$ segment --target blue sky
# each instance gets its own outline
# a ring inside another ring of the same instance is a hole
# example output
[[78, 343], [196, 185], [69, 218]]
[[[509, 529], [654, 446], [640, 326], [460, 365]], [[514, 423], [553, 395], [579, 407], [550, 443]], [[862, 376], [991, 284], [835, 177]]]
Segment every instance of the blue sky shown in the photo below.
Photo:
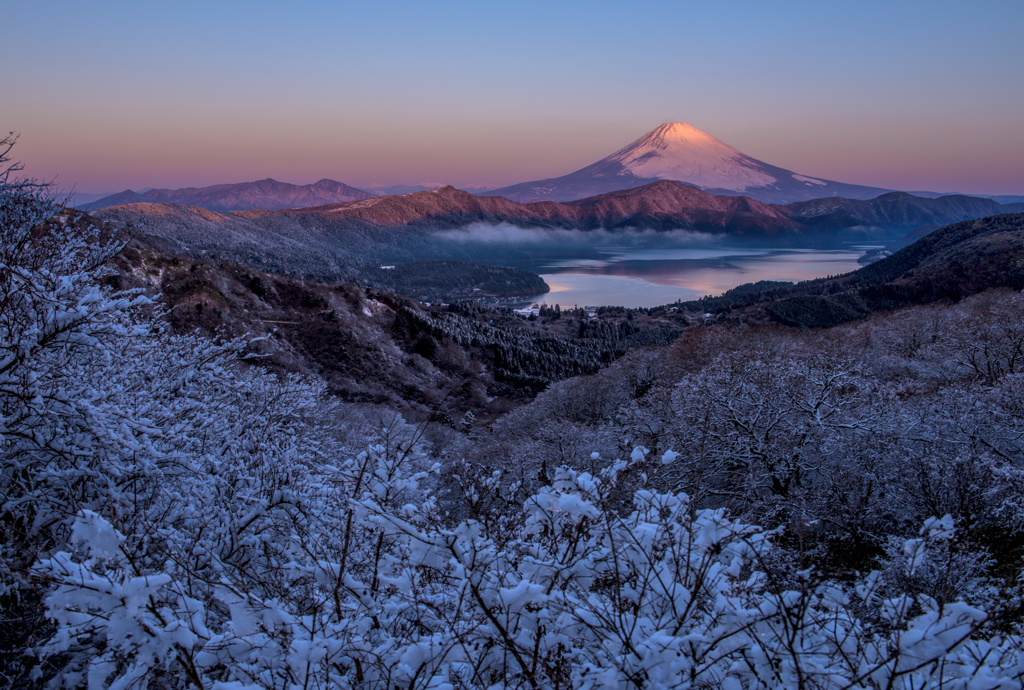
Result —
[[22, 133], [17, 151], [30, 173], [87, 191], [210, 184], [271, 177], [304, 184], [326, 176], [356, 185], [404, 183], [505, 184], [563, 174], [599, 159], [665, 121], [687, 121], [756, 158], [806, 174], [855, 183], [907, 189], [1024, 195], [1024, 3], [1017, 2], [774, 3], [605, 2], [507, 3], [35, 2], [5, 8], [4, 72], [0, 79], [0, 128]]

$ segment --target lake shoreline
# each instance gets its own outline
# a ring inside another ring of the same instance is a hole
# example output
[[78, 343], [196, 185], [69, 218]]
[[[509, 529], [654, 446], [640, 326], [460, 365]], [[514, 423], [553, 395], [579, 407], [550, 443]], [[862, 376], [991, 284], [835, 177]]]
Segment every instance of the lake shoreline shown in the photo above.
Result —
[[600, 247], [586, 257], [552, 259], [533, 268], [551, 288], [550, 292], [517, 301], [515, 306], [530, 306], [535, 303], [551, 306], [620, 306], [632, 308], [647, 308], [696, 299], [709, 295], [716, 296], [740, 285], [765, 280], [797, 282], [850, 272], [862, 267], [857, 260], [876, 245], [857, 244], [842, 248], [825, 249], [764, 247], [704, 246], [659, 249], [618, 247]]

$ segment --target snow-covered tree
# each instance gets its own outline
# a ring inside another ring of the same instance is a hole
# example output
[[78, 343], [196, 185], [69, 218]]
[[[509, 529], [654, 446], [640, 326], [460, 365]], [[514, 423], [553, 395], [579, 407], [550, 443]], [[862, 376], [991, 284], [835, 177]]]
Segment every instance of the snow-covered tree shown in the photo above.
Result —
[[[681, 367], [682, 385], [658, 392], [657, 405], [634, 404], [653, 392], [654, 357], [624, 368], [599, 386], [569, 382], [541, 399], [577, 437], [595, 433], [609, 450], [583, 459], [579, 437], [558, 454], [574, 467], [558, 467], [542, 438], [531, 439], [538, 467], [515, 467], [516, 444], [505, 445], [507, 467], [488, 467], [485, 456], [440, 467], [427, 453], [424, 431], [387, 412], [367, 431], [368, 412], [337, 404], [318, 379], [274, 375], [246, 362], [247, 344], [169, 332], [153, 299], [104, 287], [104, 266], [122, 242], [51, 204], [40, 187], [10, 179], [11, 167], [0, 180], [0, 459], [0, 558], [7, 686], [67, 688], [201, 688], [205, 690], [344, 688], [727, 688], [1014, 688], [1024, 680], [1024, 644], [1015, 630], [989, 615], [973, 594], [987, 586], [988, 554], [958, 542], [962, 515], [914, 515], [931, 504], [908, 490], [906, 513], [919, 525], [887, 542], [882, 570], [841, 576], [790, 562], [793, 523], [804, 524], [833, 460], [863, 440], [863, 424], [879, 425], [877, 407], [897, 398], [863, 394], [864, 359], [783, 347], [793, 341], [767, 338], [754, 358], [704, 352], [711, 367]], [[916, 425], [913, 439], [896, 435], [896, 449], [957, 446], [990, 483], [974, 522], [1015, 510], [1017, 395], [1010, 369], [995, 387], [962, 399], [961, 424], [950, 438], [945, 419]], [[693, 413], [695, 405], [706, 412], [708, 470], [696, 482], [678, 466], [693, 454]], [[657, 412], [645, 434], [666, 448], [631, 447], [621, 431], [644, 428], [643, 415]], [[971, 483], [942, 464], [920, 475], [948, 489]], [[921, 415], [892, 403], [886, 433]], [[870, 473], [864, 448], [845, 481], [852, 486]], [[739, 495], [733, 514], [714, 501], [709, 486]], [[959, 363], [951, 375], [983, 380], [976, 358]], [[893, 488], [908, 478], [889, 463], [877, 472]], [[1002, 414], [999, 433], [990, 433], [971, 415]], [[999, 350], [993, 361], [1007, 369], [1013, 348]], [[775, 520], [762, 530], [743, 515]], [[697, 503], [682, 490], [693, 484], [701, 491]], [[479, 430], [457, 436], [479, 444]]]
[[[730, 519], [722, 509], [691, 511], [687, 497], [639, 490], [625, 515], [611, 509], [621, 464], [597, 477], [564, 469], [524, 506], [526, 518], [506, 543], [496, 543], [478, 520], [438, 525], [433, 502], [421, 494], [420, 479], [402, 471], [403, 461], [376, 448], [338, 469], [337, 496], [345, 496], [350, 509], [324, 513], [341, 530], [333, 535], [292, 533], [290, 560], [261, 563], [264, 579], [277, 570], [287, 587], [270, 593], [258, 584], [257, 571], [218, 567], [214, 578], [178, 566], [143, 570], [129, 559], [126, 537], [92, 512], [80, 512], [72, 532], [87, 545], [77, 554], [59, 552], [38, 566], [56, 585], [48, 601], [59, 628], [49, 651], [77, 650], [80, 665], [62, 676], [70, 687], [80, 683], [241, 688], [619, 687], [826, 688], [1017, 687], [1024, 677], [1024, 648], [1018, 635], [980, 636], [987, 617], [979, 608], [889, 586], [879, 571], [846, 585], [802, 572], [796, 589], [783, 586], [763, 566], [773, 535]], [[903, 544], [902, 572], [911, 578], [954, 532], [951, 518], [928, 520], [918, 537]]]

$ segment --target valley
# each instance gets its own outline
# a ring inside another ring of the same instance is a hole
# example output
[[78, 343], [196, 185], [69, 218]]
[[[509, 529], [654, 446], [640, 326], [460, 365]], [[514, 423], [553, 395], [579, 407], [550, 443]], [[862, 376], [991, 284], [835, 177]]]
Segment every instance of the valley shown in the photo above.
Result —
[[[830, 198], [777, 206], [663, 180], [575, 201], [523, 203], [446, 188], [304, 208], [225, 211], [166, 203], [129, 203], [88, 214], [54, 205], [39, 186], [9, 187], [0, 196], [0, 313], [4, 467], [0, 479], [5, 587], [0, 666], [23, 686], [73, 674], [116, 649], [153, 676], [190, 684], [131, 645], [175, 631], [168, 649], [194, 677], [224, 678], [244, 668], [272, 678], [283, 655], [268, 639], [315, 641], [332, 662], [306, 664], [328, 687], [404, 673], [412, 649], [441, 644], [445, 654], [421, 654], [414, 674], [450, 674], [445, 655], [480, 643], [545, 665], [546, 688], [568, 684], [583, 654], [628, 636], [630, 612], [666, 619], [708, 665], [699, 682], [743, 676], [744, 652], [722, 652], [740, 639], [792, 664], [830, 664], [826, 678], [851, 680], [868, 664], [919, 658], [900, 646], [905, 630], [923, 627], [996, 650], [985, 668], [1000, 679], [1024, 679], [1024, 600], [1018, 583], [1023, 546], [1024, 211], [989, 199], [885, 194], [870, 200]], [[938, 645], [928, 653], [936, 684], [947, 683], [950, 668], [980, 668], [962, 647]], [[683, 622], [656, 591], [717, 591]], [[843, 665], [834, 662], [839, 619], [870, 627]], [[487, 678], [520, 678], [526, 661], [488, 661]], [[774, 629], [785, 621], [821, 647], [793, 649]], [[373, 651], [337, 646], [353, 630], [372, 631]], [[754, 606], [735, 627], [731, 598], [738, 594]], [[135, 606], [120, 593], [144, 587], [149, 606]], [[574, 636], [545, 632], [552, 611]], [[76, 646], [39, 648], [76, 629]], [[623, 286], [627, 281], [649, 286], [636, 301]], [[808, 619], [790, 618], [790, 605], [815, 613]], [[456, 663], [486, 663], [475, 651]], [[245, 649], [273, 650], [255, 662]], [[493, 619], [514, 637], [493, 635]]]
[[98, 2], [13, 2], [4, 12], [0, 128], [0, 690], [1023, 690], [1024, 673], [1024, 3], [490, 2]]
[[[937, 228], [892, 255], [857, 270], [858, 251], [761, 249], [752, 247], [616, 248], [613, 259], [553, 260], [547, 284], [532, 272], [447, 260], [421, 261], [392, 265], [348, 265], [349, 282], [280, 276], [225, 259], [171, 253], [163, 237], [141, 232], [119, 261], [123, 283], [160, 292], [172, 307], [172, 320], [178, 330], [269, 337], [263, 356], [276, 367], [324, 376], [334, 393], [348, 400], [392, 404], [416, 418], [437, 401], [447, 400], [445, 414], [468, 412], [492, 420], [557, 380], [597, 371], [638, 345], [665, 345], [696, 323], [780, 324], [804, 328], [832, 326], [882, 311], [941, 300], [957, 300], [993, 287], [1024, 288], [1021, 253], [1024, 242], [1024, 214], [1006, 214]], [[655, 271], [645, 284], [668, 283], [669, 292], [645, 292], [647, 303], [631, 304], [621, 285], [640, 271]], [[599, 309], [603, 301], [571, 297], [602, 294], [583, 282], [572, 292], [572, 278], [612, 278], [605, 294], [625, 304]], [[513, 315], [511, 307], [543, 304], [540, 318]], [[680, 288], [677, 276], [689, 273], [692, 288]], [[455, 391], [459, 377], [477, 382]]]
[[[661, 181], [635, 189], [619, 191], [571, 202], [519, 203], [496, 197], [477, 196], [451, 187], [303, 209], [226, 212], [168, 204], [130, 204], [97, 210], [97, 218], [143, 233], [154, 247], [170, 253], [241, 263], [273, 273], [328, 282], [347, 280], [400, 289], [377, 268], [382, 265], [410, 265], [418, 261], [461, 262], [553, 275], [575, 274], [562, 280], [574, 283], [572, 304], [614, 303], [617, 292], [624, 291], [620, 306], [648, 306], [721, 292], [742, 283], [766, 279], [801, 280], [855, 269], [857, 247], [880, 247], [916, 229], [1017, 210], [1024, 206], [959, 196], [930, 199], [894, 192], [869, 201], [830, 199], [781, 206], [766, 204], [745, 197], [715, 196], [677, 182]], [[448, 301], [457, 297], [409, 284], [404, 293], [429, 301]], [[498, 299], [511, 296], [508, 290], [488, 291], [479, 284], [466, 284], [458, 298], [472, 297], [475, 288], [481, 296]], [[517, 293], [526, 302], [559, 300], [541, 290], [522, 289]], [[668, 284], [683, 288], [678, 294], [664, 289]], [[813, 256], [823, 257], [814, 269]], [[763, 256], [755, 262], [742, 257]]]

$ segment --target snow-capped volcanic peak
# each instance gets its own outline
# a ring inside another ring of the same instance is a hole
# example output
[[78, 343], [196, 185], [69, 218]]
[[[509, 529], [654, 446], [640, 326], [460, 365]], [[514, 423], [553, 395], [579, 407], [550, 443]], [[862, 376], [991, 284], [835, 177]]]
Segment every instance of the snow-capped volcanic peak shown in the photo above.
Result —
[[622, 149], [592, 164], [563, 176], [521, 183], [483, 193], [521, 202], [543, 201], [570, 201], [642, 186], [660, 180], [676, 181], [700, 188], [714, 195], [745, 196], [767, 203], [789, 203], [834, 196], [863, 200], [872, 199], [891, 190], [843, 183], [801, 175], [756, 159], [743, 153], [689, 124], [676, 122], [663, 124]]
[[776, 179], [762, 170], [757, 161], [687, 123], [665, 123], [604, 160], [610, 163], [619, 163], [623, 168], [620, 174], [630, 173], [639, 178], [653, 178], [683, 181], [703, 188], [741, 191], [754, 187], [761, 187], [776, 184]]

